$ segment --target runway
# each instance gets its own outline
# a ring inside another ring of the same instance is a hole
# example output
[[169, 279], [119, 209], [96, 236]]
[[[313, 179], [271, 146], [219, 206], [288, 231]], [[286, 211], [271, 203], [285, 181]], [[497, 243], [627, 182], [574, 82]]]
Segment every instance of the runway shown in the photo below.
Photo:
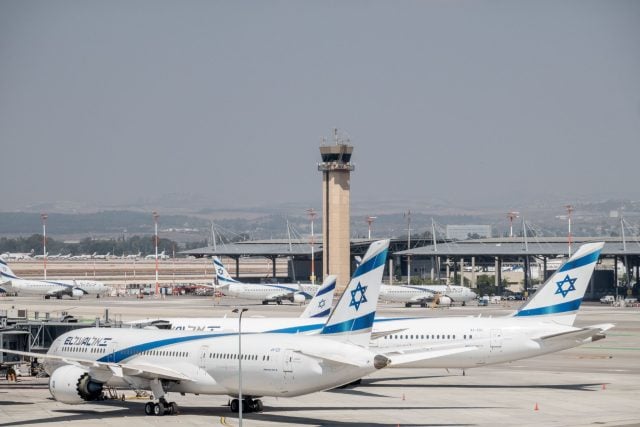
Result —
[[[461, 370], [425, 369], [386, 369], [364, 379], [359, 386], [285, 399], [264, 398], [265, 412], [243, 415], [246, 426], [489, 426], [547, 426], [640, 425], [640, 415], [637, 398], [640, 394], [640, 309], [587, 305], [582, 308], [577, 321], [578, 325], [612, 322], [617, 325], [604, 340], [563, 352], [511, 363], [468, 370], [464, 376]], [[179, 416], [145, 417], [143, 410], [144, 399], [135, 399], [132, 390], [118, 390], [127, 399], [72, 406], [55, 402], [48, 392], [46, 379], [25, 379], [15, 385], [2, 378], [0, 382], [0, 426], [47, 425], [84, 425], [98, 423], [120, 427], [125, 423], [144, 426], [171, 425], [238, 425], [237, 416], [228, 410], [226, 396], [170, 395], [182, 408]], [[274, 317], [298, 315], [303, 307], [291, 304], [280, 306], [263, 306], [233, 299], [214, 300], [210, 297], [168, 297], [164, 300], [153, 299], [113, 298], [49, 301], [32, 298], [0, 298], [0, 309], [29, 307], [31, 311], [68, 312], [74, 316], [92, 318], [103, 315], [105, 308], [109, 309], [110, 317], [125, 320], [163, 316], [232, 316], [231, 309], [239, 304], [250, 308], [246, 315]], [[419, 316], [504, 315], [518, 305], [512, 303], [508, 306], [470, 307], [447, 309], [407, 309], [396, 304], [383, 304], [378, 312], [383, 316], [412, 315]]]

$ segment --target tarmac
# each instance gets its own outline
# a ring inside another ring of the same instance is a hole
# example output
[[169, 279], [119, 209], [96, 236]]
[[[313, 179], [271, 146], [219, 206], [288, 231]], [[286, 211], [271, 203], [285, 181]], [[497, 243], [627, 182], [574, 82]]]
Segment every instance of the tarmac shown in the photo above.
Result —
[[[640, 426], [640, 309], [584, 304], [577, 319], [577, 326], [610, 322], [616, 324], [604, 340], [557, 353], [510, 363], [467, 370], [421, 369], [384, 369], [364, 379], [360, 385], [288, 399], [262, 398], [266, 409], [261, 413], [243, 414], [243, 424], [247, 426], [567, 426]], [[19, 383], [8, 383], [4, 378], [0, 379], [0, 426], [58, 425], [151, 426], [167, 425], [204, 426], [238, 426], [238, 416], [229, 412], [227, 396], [170, 395], [180, 406], [180, 415], [159, 417], [144, 415], [143, 405], [149, 398], [137, 398], [132, 390], [118, 390], [118, 400], [72, 406], [56, 402], [49, 393], [46, 378], [21, 377]], [[159, 299], [111, 298], [72, 300], [42, 300], [38, 298], [0, 298], [0, 311], [14, 307], [55, 314], [64, 311], [77, 317], [95, 318], [102, 316], [108, 307], [111, 319], [129, 320], [167, 316], [233, 316], [231, 309], [240, 305], [250, 309], [246, 315], [271, 317], [297, 316], [303, 308], [293, 304], [264, 306], [254, 302], [223, 298], [182, 296]], [[405, 308], [397, 304], [382, 304], [378, 314], [385, 316], [422, 316], [505, 315], [518, 306], [515, 301], [508, 305], [474, 306], [439, 309]]]

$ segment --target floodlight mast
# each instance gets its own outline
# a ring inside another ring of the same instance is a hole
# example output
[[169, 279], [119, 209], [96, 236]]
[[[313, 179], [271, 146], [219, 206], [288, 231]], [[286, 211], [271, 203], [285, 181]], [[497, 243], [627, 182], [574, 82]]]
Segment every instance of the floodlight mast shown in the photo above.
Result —
[[369, 216], [365, 218], [365, 220], [368, 225], [368, 240], [371, 240], [371, 235], [372, 225], [375, 219], [377, 219], [377, 217], [375, 216]]
[[571, 230], [572, 222], [572, 214], [575, 208], [571, 205], [566, 205], [565, 207], [567, 211], [568, 219], [568, 256], [571, 257], [572, 253], [572, 228]]
[[155, 211], [153, 211], [152, 214], [154, 220], [155, 236], [155, 297], [159, 297], [159, 288], [158, 265], [158, 222], [159, 214]]
[[48, 218], [48, 214], [44, 213], [41, 213], [41, 219], [43, 227], [43, 260], [44, 280], [48, 279], [47, 278], [47, 260], [46, 239], [46, 222]]
[[509, 237], [512, 238], [513, 236], [513, 221], [514, 219], [519, 217], [519, 212], [511, 211], [507, 213], [507, 218], [509, 219], [510, 223], [510, 232]]
[[309, 217], [311, 226], [311, 235], [310, 239], [311, 253], [311, 272], [310, 279], [312, 284], [315, 284], [315, 278], [316, 280], [315, 271], [315, 256], [314, 252], [315, 246], [314, 223], [314, 220], [317, 214], [313, 208], [306, 209], [306, 211]]

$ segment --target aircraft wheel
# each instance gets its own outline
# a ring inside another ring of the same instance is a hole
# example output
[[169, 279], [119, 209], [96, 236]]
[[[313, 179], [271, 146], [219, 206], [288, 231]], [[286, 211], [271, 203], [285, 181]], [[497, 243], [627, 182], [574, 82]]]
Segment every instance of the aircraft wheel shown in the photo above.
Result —
[[263, 402], [259, 399], [257, 399], [253, 402], [255, 402], [255, 412], [262, 412], [263, 410]]
[[405, 303], [405, 307], [408, 308], [412, 307], [411, 306], [411, 304], [409, 303]]
[[282, 304], [282, 301], [281, 300], [277, 300], [277, 304], [280, 305]]
[[264, 305], [267, 305], [269, 303], [266, 301], [262, 301], [263, 306]]
[[230, 408], [231, 412], [236, 413], [239, 411], [239, 400], [237, 399], [232, 399], [230, 404]]
[[176, 402], [171, 402], [169, 405], [169, 410], [170, 408], [169, 414], [172, 415], [177, 415], [178, 413], [178, 406]]
[[159, 402], [154, 405], [154, 414], [157, 416], [161, 416], [165, 415], [166, 408], [164, 404], [161, 402]]
[[154, 414], [154, 406], [153, 402], [148, 402], [145, 404], [144, 411], [145, 409], [145, 414], [149, 416]]

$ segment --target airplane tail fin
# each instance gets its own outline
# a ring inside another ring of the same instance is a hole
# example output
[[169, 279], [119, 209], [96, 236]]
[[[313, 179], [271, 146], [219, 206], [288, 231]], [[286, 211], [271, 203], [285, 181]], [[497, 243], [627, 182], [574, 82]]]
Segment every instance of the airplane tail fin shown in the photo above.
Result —
[[598, 242], [583, 245], [550, 277], [546, 281], [530, 299], [517, 310], [513, 317], [533, 317], [550, 318], [559, 323], [567, 325], [573, 325], [577, 313], [585, 294], [604, 243]]
[[3, 282], [4, 281], [14, 279], [18, 279], [18, 278], [13, 272], [4, 259], [0, 258], [0, 276]]
[[219, 257], [213, 257], [213, 262], [216, 272], [216, 276], [219, 286], [225, 286], [231, 284], [240, 284], [237, 280], [233, 279], [226, 269], [221, 261]]
[[366, 347], [368, 346], [377, 305], [386, 258], [390, 241], [388, 239], [371, 243], [361, 263], [356, 270], [349, 283], [320, 333], [325, 337]]
[[335, 290], [336, 280], [337, 279], [335, 275], [330, 275], [325, 278], [322, 284], [318, 289], [316, 293], [301, 315], [301, 318], [326, 317], [330, 314]]

